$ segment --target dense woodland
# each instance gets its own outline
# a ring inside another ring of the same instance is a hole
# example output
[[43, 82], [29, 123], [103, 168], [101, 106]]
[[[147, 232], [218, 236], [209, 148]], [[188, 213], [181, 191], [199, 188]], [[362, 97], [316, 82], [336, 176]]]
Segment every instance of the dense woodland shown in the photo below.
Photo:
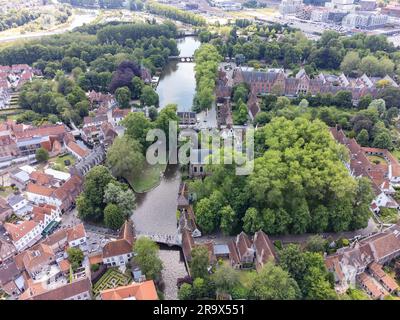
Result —
[[0, 15], [0, 31], [2, 31], [24, 25], [27, 23], [36, 19], [40, 16], [40, 12], [33, 12], [26, 10], [22, 10], [17, 12], [12, 12], [12, 11], [5, 14]]
[[32, 65], [43, 73], [45, 79], [38, 79], [23, 86], [20, 97], [20, 105], [31, 113], [22, 115], [19, 121], [30, 119], [38, 121], [41, 116], [54, 115], [66, 122], [72, 121], [77, 124], [81, 123], [83, 117], [88, 115], [88, 102], [84, 92], [92, 90], [115, 93], [117, 89], [124, 87], [128, 88], [131, 99], [140, 99], [143, 104], [158, 106], [158, 98], [153, 89], [143, 83], [140, 78], [140, 68], [147, 68], [152, 73], [166, 64], [169, 56], [179, 54], [175, 39], [177, 32], [176, 27], [170, 23], [156, 25], [140, 23], [136, 24], [104, 25], [93, 34], [85, 33], [91, 28], [80, 28], [81, 32], [75, 32], [50, 37], [6, 48], [0, 52], [0, 65], [8, 65], [26, 63]]
[[206, 20], [202, 17], [193, 13], [187, 12], [168, 5], [164, 5], [154, 2], [146, 2], [146, 10], [153, 14], [160, 15], [166, 17], [175, 21], [179, 21], [196, 26], [206, 26]]
[[302, 64], [309, 75], [315, 75], [322, 70], [337, 72], [343, 72], [347, 75], [354, 76], [364, 73], [370, 76], [383, 76], [387, 74], [392, 75], [400, 73], [400, 54], [385, 36], [368, 36], [362, 33], [349, 37], [342, 36], [334, 31], [326, 31], [318, 41], [308, 40], [302, 32], [291, 29], [282, 29], [277, 26], [256, 25], [244, 20], [238, 20], [235, 26], [224, 31], [223, 38], [219, 32], [217, 37], [209, 41], [218, 48], [221, 55], [231, 57], [244, 57], [243, 61], [256, 67], [271, 66], [283, 66], [292, 70], [294, 75]]

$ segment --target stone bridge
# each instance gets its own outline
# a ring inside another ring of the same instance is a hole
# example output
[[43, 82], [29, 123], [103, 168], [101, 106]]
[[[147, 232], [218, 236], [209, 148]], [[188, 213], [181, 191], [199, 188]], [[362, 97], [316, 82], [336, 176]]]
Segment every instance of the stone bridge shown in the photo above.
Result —
[[169, 60], [183, 62], [194, 62], [195, 60], [193, 56], [189, 57], [173, 56], [169, 56]]
[[172, 234], [165, 234], [153, 233], [143, 232], [136, 230], [136, 233], [137, 237], [142, 237], [142, 236], [150, 238], [152, 240], [157, 243], [161, 244], [165, 244], [169, 246], [177, 246], [181, 247], [182, 245], [182, 236], [180, 233]]

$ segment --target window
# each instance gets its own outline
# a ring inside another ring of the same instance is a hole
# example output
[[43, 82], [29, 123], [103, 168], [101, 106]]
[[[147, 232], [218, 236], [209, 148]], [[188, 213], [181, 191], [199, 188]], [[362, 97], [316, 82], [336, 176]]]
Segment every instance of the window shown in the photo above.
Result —
[[197, 167], [195, 166], [194, 165], [193, 169], [196, 174], [197, 172]]

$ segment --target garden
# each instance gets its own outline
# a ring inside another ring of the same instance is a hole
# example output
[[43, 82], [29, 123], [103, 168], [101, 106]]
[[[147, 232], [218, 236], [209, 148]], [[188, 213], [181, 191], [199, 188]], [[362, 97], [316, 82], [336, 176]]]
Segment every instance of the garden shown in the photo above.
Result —
[[106, 271], [106, 272], [96, 283], [93, 287], [93, 293], [96, 297], [100, 292], [107, 289], [111, 289], [119, 286], [123, 286], [129, 284], [132, 280], [132, 278], [128, 275], [120, 272], [115, 268], [111, 268]]

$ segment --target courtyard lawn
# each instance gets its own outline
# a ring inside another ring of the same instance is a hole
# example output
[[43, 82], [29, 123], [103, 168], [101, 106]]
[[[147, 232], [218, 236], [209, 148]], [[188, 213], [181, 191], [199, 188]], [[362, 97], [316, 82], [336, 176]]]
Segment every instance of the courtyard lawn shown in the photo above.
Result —
[[13, 189], [12, 188], [7, 186], [8, 187], [1, 187], [0, 190], [0, 197], [5, 198], [3, 199], [9, 198], [7, 197], [13, 193]]
[[382, 157], [374, 155], [368, 155], [367, 157], [370, 161], [371, 162], [377, 164], [387, 165], [387, 164], [386, 160]]
[[379, 215], [382, 222], [385, 223], [392, 223], [394, 224], [398, 222], [399, 218], [399, 214], [397, 211], [397, 209], [391, 208], [381, 208], [380, 213]]
[[70, 171], [68, 169], [69, 167], [65, 165], [64, 161], [67, 160], [69, 160], [71, 164], [71, 166], [75, 164], [75, 159], [72, 155], [68, 154], [67, 155], [59, 156], [55, 158], [50, 159], [49, 162], [53, 164], [52, 168], [60, 171], [66, 172]]
[[400, 159], [400, 150], [395, 150], [391, 152], [399, 161]]
[[167, 165], [166, 164], [162, 164], [150, 165], [146, 163], [144, 168], [138, 176], [132, 177], [128, 177], [127, 180], [133, 189], [137, 193], [143, 193], [148, 191], [154, 188], [160, 183], [162, 175], [160, 174], [164, 173]]
[[131, 276], [126, 274], [121, 273], [117, 268], [111, 268], [106, 271], [106, 272], [96, 283], [93, 287], [93, 293], [96, 297], [100, 292], [107, 289], [111, 289], [119, 286], [123, 286], [129, 284], [132, 280]]

